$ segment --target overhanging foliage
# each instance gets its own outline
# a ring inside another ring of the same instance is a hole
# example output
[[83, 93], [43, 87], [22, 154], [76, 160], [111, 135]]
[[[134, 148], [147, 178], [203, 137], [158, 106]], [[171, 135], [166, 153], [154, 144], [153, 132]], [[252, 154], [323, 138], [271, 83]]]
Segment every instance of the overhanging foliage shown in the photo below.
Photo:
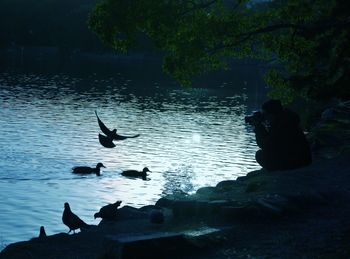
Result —
[[155, 47], [165, 53], [164, 62], [164, 69], [181, 83], [185, 85], [191, 84], [193, 76], [209, 71], [227, 67], [227, 57], [235, 58], [250, 57], [277, 63], [279, 67], [267, 73], [266, 80], [270, 87], [270, 94], [284, 100], [289, 100], [297, 94], [308, 98], [319, 99], [338, 98], [349, 99], [349, 70], [350, 66], [349, 51], [350, 8], [347, 0], [292, 0], [268, 1], [180, 0], [100, 0], [90, 14], [88, 23], [90, 27], [100, 38], [105, 43], [117, 49], [125, 51], [136, 44], [140, 34], [144, 34], [151, 39]]

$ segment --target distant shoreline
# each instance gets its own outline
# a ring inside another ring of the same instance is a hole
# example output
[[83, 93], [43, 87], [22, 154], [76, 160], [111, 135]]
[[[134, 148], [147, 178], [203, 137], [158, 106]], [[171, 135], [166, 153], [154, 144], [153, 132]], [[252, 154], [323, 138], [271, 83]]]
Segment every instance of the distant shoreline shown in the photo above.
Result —
[[133, 64], [140, 64], [145, 62], [155, 64], [161, 64], [161, 57], [158, 55], [137, 52], [125, 54], [121, 53], [105, 52], [97, 53], [89, 52], [85, 52], [78, 49], [64, 49], [56, 47], [30, 47], [17, 46], [9, 48], [4, 48], [0, 49], [0, 61], [1, 59], [0, 68], [2, 70], [6, 69], [13, 70], [30, 70], [34, 68], [40, 68], [45, 71], [52, 71], [71, 70], [77, 67], [88, 66], [92, 67], [95, 66], [97, 67], [101, 65], [110, 66]]
[[[7, 67], [17, 68], [20, 67], [24, 67], [29, 63], [40, 66], [41, 65], [48, 65], [54, 67], [70, 66], [72, 64], [86, 63], [92, 65], [106, 64], [112, 66], [123, 64], [124, 65], [133, 64], [140, 64], [144, 63], [151, 64], [155, 64], [161, 66], [163, 57], [161, 53], [151, 52], [143, 52], [131, 51], [127, 53], [120, 53], [111, 51], [91, 52], [78, 49], [61, 48], [57, 47], [43, 46], [12, 46], [14, 47], [0, 48], [0, 61], [1, 59], [0, 69]], [[244, 58], [245, 59], [233, 60], [235, 59], [230, 60], [231, 66], [254, 66], [265, 67], [269, 65], [264, 62], [252, 59]]]

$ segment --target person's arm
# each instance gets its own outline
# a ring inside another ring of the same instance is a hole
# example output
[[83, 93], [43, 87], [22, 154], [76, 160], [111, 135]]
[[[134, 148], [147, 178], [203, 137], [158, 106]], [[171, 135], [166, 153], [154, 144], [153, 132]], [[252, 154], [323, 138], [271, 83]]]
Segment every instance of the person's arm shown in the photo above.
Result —
[[269, 134], [269, 133], [266, 128], [262, 123], [258, 123], [255, 127], [254, 132], [255, 130], [256, 142], [257, 144], [262, 150], [264, 146], [267, 138]]

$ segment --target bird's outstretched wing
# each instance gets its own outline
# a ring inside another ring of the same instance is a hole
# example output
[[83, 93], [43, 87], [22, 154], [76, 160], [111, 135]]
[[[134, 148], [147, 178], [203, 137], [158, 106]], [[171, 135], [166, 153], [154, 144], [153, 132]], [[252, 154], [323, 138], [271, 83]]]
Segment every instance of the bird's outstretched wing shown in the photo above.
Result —
[[103, 135], [99, 134], [98, 137], [99, 137], [99, 141], [101, 145], [107, 148], [114, 148], [116, 146], [113, 142], [112, 139], [109, 138]]
[[138, 134], [131, 136], [124, 136], [116, 134], [116, 137], [115, 135], [114, 140], [123, 140], [129, 138], [135, 138], [140, 136], [140, 134]]
[[112, 131], [108, 129], [105, 125], [99, 118], [97, 114], [97, 111], [95, 111], [96, 116], [98, 121], [99, 126], [101, 130], [105, 135], [110, 136], [112, 132]]

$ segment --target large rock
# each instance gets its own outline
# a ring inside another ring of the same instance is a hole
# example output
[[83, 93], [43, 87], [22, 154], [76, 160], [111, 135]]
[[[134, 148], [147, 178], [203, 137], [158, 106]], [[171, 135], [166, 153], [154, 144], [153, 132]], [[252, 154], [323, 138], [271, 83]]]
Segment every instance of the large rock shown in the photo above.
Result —
[[336, 105], [329, 108], [324, 111], [321, 116], [321, 120], [316, 124], [308, 135], [308, 139], [311, 143], [314, 154], [324, 159], [325, 158], [329, 159], [334, 158], [338, 156], [344, 152], [349, 152], [350, 148], [350, 101], [345, 102], [341, 102]]

